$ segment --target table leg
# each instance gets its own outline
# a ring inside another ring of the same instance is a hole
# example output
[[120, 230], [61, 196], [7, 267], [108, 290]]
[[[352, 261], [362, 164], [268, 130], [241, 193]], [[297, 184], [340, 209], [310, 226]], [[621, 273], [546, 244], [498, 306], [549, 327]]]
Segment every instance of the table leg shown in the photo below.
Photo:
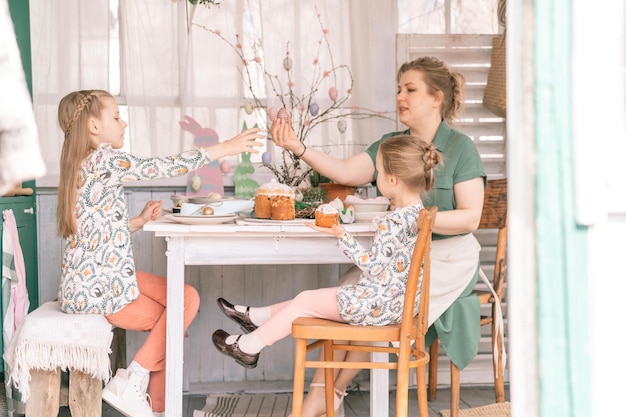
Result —
[[[388, 417], [389, 411], [389, 370], [385, 369], [371, 369], [370, 374], [370, 417]], [[382, 352], [372, 353], [372, 361], [377, 362], [387, 362], [389, 359], [389, 354]], [[385, 346], [385, 343], [377, 342], [378, 345]]]
[[167, 237], [167, 314], [166, 357], [166, 380], [165, 415], [169, 417], [182, 417], [183, 363], [183, 330], [184, 288], [184, 237]]

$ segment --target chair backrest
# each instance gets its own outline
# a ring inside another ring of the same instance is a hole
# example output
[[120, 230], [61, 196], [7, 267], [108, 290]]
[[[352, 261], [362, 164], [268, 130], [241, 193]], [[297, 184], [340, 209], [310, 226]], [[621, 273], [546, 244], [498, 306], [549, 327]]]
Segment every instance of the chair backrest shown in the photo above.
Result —
[[[429, 290], [430, 292], [430, 245], [432, 233], [432, 226], [437, 210], [436, 206], [429, 209], [422, 209], [419, 214], [418, 223], [418, 234], [411, 261], [404, 299], [404, 308], [402, 316], [401, 333], [401, 341], [409, 341], [404, 345], [408, 346], [412, 340], [419, 339], [423, 342], [423, 338], [428, 328]], [[413, 308], [417, 292], [418, 284], [420, 284], [420, 301], [417, 315], [416, 316]], [[421, 274], [421, 284], [420, 281], [420, 272]]]
[[479, 229], [498, 229], [497, 241], [494, 268], [493, 287], [499, 299], [501, 299], [505, 274], [506, 262], [505, 263], [507, 244], [507, 178], [501, 179], [488, 180], [485, 192], [483, 209], [479, 227]]

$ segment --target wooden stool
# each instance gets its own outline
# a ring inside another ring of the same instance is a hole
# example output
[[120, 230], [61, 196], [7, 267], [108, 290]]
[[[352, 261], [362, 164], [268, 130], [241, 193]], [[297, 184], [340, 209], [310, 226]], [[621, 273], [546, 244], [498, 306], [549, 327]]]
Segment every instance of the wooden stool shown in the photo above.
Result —
[[[54, 417], [58, 416], [60, 406], [69, 406], [72, 417], [102, 417], [102, 383], [110, 378], [110, 348], [113, 337], [112, 325], [102, 316], [90, 314], [82, 315], [65, 314], [60, 310], [57, 301], [44, 304], [27, 316], [16, 332], [5, 354], [8, 371], [7, 385], [13, 384], [25, 402], [25, 417]], [[117, 332], [118, 337], [125, 338], [125, 333], [121, 330]], [[63, 387], [63, 379], [69, 379], [67, 389]], [[63, 378], [63, 371], [67, 372], [68, 378]]]

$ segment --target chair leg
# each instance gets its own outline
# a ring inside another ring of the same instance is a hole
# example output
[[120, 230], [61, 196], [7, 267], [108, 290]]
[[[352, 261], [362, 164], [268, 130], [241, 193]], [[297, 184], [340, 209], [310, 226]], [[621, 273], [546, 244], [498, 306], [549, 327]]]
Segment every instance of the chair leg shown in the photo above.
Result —
[[46, 371], [32, 368], [30, 386], [31, 394], [25, 405], [25, 415], [28, 417], [56, 417], [59, 413], [59, 400], [61, 381], [61, 370], [51, 371]]
[[292, 417], [302, 417], [304, 394], [305, 365], [307, 346], [306, 339], [297, 338], [295, 341], [294, 374], [294, 382], [292, 406]]
[[99, 378], [95, 378], [88, 374], [77, 371], [71, 371], [69, 374], [69, 407], [72, 417], [102, 417], [102, 382]]
[[432, 401], [436, 400], [437, 392], [437, 387], [438, 349], [439, 341], [437, 338], [431, 345], [429, 349], [430, 361], [429, 360], [428, 385], [428, 400]]
[[451, 376], [451, 387], [450, 402], [451, 400], [450, 408], [451, 412], [450, 417], [459, 417], [460, 397], [460, 370], [451, 360], [450, 364]]
[[426, 365], [418, 367], [416, 370], [417, 378], [417, 391], [419, 411], [419, 417], [428, 417], [429, 415], [427, 394], [426, 379]]
[[[334, 381], [335, 377], [333, 368], [327, 368], [324, 370], [325, 378], [325, 395], [326, 417], [334, 417], [334, 398], [335, 394], [334, 389]], [[332, 343], [329, 339], [323, 343], [324, 359], [326, 361], [334, 361], [334, 356]]]
[[[500, 349], [500, 354], [498, 355], [497, 366], [495, 361], [493, 349], [494, 348], [492, 345], [492, 359], [494, 359], [493, 368], [494, 366], [494, 377], [495, 395], [496, 403], [500, 403], [505, 402], [505, 398], [504, 379], [503, 380], [504, 373], [502, 357], [502, 349]], [[496, 346], [502, 347], [502, 335], [499, 333], [495, 341]], [[492, 341], [495, 334], [495, 324], [492, 323]]]
[[408, 416], [408, 391], [409, 367], [401, 367], [399, 366], [397, 370], [396, 385], [396, 417], [401, 417]]

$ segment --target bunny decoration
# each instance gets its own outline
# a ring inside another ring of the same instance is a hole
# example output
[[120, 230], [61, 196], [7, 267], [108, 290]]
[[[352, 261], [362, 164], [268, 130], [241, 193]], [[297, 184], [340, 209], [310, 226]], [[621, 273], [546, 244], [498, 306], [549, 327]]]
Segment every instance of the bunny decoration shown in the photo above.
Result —
[[[221, 168], [227, 167], [227, 165], [220, 166], [219, 160], [216, 160], [189, 174], [187, 181], [186, 196], [193, 197], [206, 197], [211, 193], [218, 193], [224, 197], [224, 188]], [[194, 146], [199, 147], [206, 147], [218, 143], [219, 139], [217, 132], [210, 128], [203, 127], [195, 120], [190, 116], [184, 115], [185, 121], [180, 121], [179, 123], [182, 129], [193, 134], [194, 138]]]

